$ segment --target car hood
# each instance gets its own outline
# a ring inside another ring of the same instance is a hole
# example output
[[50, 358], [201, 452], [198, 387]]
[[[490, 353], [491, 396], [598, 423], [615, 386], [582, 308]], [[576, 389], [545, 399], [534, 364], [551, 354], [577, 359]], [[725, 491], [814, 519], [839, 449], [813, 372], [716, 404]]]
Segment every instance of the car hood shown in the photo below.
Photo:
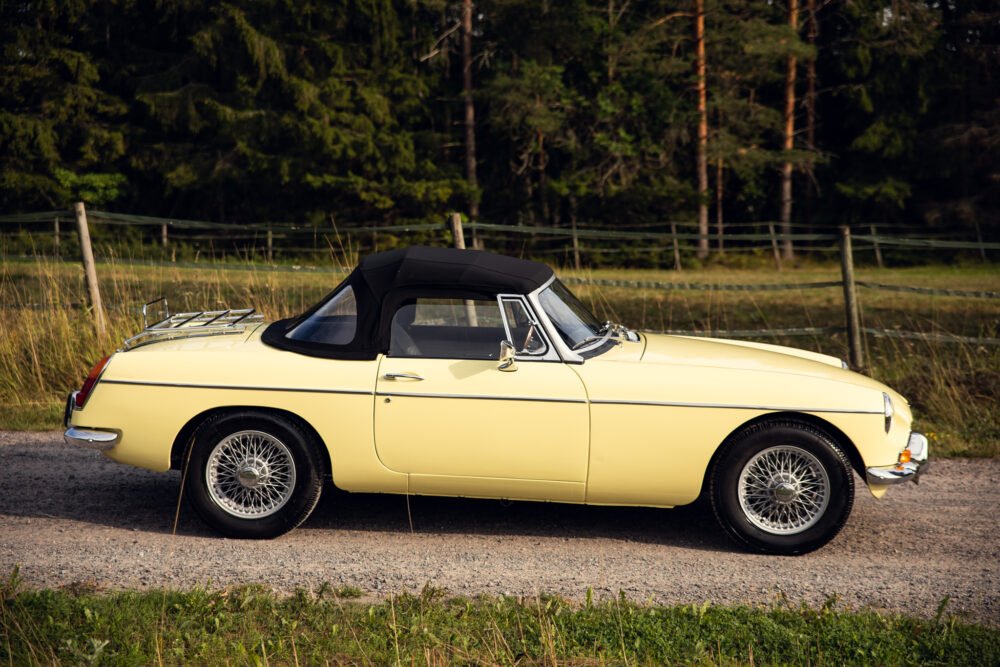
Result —
[[641, 359], [643, 363], [765, 372], [815, 377], [853, 384], [883, 391], [884, 385], [866, 376], [844, 369], [840, 360], [832, 356], [784, 346], [742, 341], [657, 334], [643, 334], [645, 344]]

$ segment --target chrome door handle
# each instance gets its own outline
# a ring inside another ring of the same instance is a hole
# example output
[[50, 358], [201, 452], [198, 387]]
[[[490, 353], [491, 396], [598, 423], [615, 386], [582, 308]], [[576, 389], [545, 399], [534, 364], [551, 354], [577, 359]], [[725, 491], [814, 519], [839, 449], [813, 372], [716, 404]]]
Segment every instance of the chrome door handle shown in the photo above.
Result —
[[422, 381], [424, 378], [419, 375], [412, 373], [386, 373], [383, 377], [387, 380], [407, 380]]

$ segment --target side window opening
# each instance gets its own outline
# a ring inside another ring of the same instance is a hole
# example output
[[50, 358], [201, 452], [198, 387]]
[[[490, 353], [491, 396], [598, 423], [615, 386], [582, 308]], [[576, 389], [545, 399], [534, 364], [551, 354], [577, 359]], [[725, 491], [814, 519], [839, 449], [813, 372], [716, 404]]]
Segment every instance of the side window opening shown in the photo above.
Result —
[[300, 341], [333, 345], [345, 345], [353, 341], [357, 328], [357, 304], [353, 287], [348, 285], [332, 297], [321, 307], [286, 334], [287, 338]]
[[417, 357], [491, 360], [499, 358], [499, 343], [507, 338], [497, 300], [418, 298], [401, 306], [393, 316], [391, 323], [389, 357]]

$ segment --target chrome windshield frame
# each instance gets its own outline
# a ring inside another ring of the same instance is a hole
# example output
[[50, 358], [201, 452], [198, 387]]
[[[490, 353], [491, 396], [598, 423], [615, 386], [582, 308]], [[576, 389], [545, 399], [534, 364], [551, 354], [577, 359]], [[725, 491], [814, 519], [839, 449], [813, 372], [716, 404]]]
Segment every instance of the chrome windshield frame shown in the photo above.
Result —
[[557, 277], [553, 275], [546, 282], [526, 296], [535, 311], [537, 319], [544, 327], [549, 339], [563, 361], [582, 364], [587, 358], [580, 354], [598, 350], [606, 346], [609, 342], [613, 342], [617, 345], [626, 342], [636, 342], [640, 340], [638, 333], [622, 325], [610, 322], [606, 322], [599, 337], [580, 349], [574, 350], [564, 341], [557, 328], [542, 305], [539, 296], [556, 281]]
[[540, 302], [539, 297], [542, 292], [550, 287], [557, 278], [554, 274], [547, 281], [527, 295], [525, 295], [534, 312], [536, 318], [544, 330], [550, 343], [551, 348], [555, 350], [563, 362], [581, 364], [586, 360], [581, 355], [574, 351], [565, 343]]

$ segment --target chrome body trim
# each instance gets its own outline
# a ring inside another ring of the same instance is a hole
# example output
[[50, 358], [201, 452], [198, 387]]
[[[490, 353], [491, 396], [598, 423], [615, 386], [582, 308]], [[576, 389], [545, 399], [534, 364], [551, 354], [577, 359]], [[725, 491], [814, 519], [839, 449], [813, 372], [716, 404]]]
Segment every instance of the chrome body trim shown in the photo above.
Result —
[[68, 395], [66, 404], [64, 410], [64, 415], [63, 424], [65, 428], [69, 428], [71, 426], [72, 414], [75, 409], [76, 398], [79, 392], [80, 391], [73, 391]]
[[218, 385], [202, 384], [122, 380], [103, 380], [104, 383], [109, 384], [182, 388], [211, 389], [286, 392], [339, 394], [364, 395], [374, 395], [374, 390], [334, 389], [311, 388], [272, 387], [262, 386]]
[[396, 372], [392, 373], [387, 373], [383, 375], [383, 379], [388, 380], [405, 380], [422, 381], [424, 378], [418, 374], [402, 372]]
[[[541, 324], [538, 314], [540, 310], [539, 306], [531, 302], [526, 295], [509, 293], [499, 293], [496, 297], [507, 340], [514, 343], [510, 327], [503, 306], [504, 300], [517, 301], [522, 303], [528, 316], [535, 328], [535, 335], [539, 336], [545, 345], [544, 350], [540, 353], [520, 353], [515, 346], [514, 351], [516, 360], [527, 360], [560, 361], [560, 355], [550, 341], [551, 337], [547, 329]], [[551, 284], [552, 280], [545, 282], [546, 286]]]
[[[666, 407], [715, 408], [742, 409], [746, 410], [830, 413], [857, 414], [882, 414], [881, 411], [779, 406], [680, 402], [603, 399], [592, 400], [582, 399], [561, 399], [537, 397], [422, 393], [398, 392], [379, 392], [367, 390], [306, 388], [227, 385], [218, 385], [124, 380], [109, 380], [102, 380], [107, 384], [184, 388], [288, 392], [355, 395], [404, 396], [436, 398], [454, 398], [484, 400], [498, 400], [585, 403], [609, 405], [626, 405]], [[417, 380], [419, 377], [401, 373], [393, 375], [401, 379]]]
[[[236, 333], [245, 333], [248, 326], [263, 323], [263, 316], [253, 308], [235, 309], [227, 309], [215, 311], [196, 311], [172, 314], [166, 299], [162, 296], [143, 305], [142, 312], [144, 327], [139, 333], [125, 340], [120, 351], [127, 351], [148, 343], [164, 340]], [[149, 322], [150, 306], [163, 302], [162, 318], [151, 324]]]
[[120, 441], [121, 435], [120, 431], [115, 431], [100, 429], [87, 429], [74, 427], [70, 427], [64, 433], [64, 440], [69, 444], [100, 451], [105, 451], [111, 449]]
[[883, 392], [884, 406], [884, 427], [887, 435], [891, 429], [894, 412], [892, 401], [887, 393]]
[[568, 403], [587, 404], [587, 399], [579, 399], [567, 398], [563, 399], [539, 397], [529, 397], [486, 395], [477, 395], [409, 392], [379, 391], [376, 396], [383, 397], [443, 398], [450, 399], [483, 400], [506, 401], [533, 402], [564, 403]]
[[923, 434], [911, 431], [906, 448], [910, 451], [910, 461], [888, 466], [875, 466], [866, 468], [866, 480], [869, 485], [880, 486], [896, 484], [909, 481], [918, 482], [920, 476], [929, 468], [929, 443]]
[[712, 408], [751, 410], [756, 410], [772, 412], [798, 412], [821, 413], [861, 414], [876, 414], [881, 415], [882, 411], [827, 408], [776, 406], [733, 404], [646, 401], [608, 399], [596, 399], [589, 401], [593, 404], [632, 405], [667, 407]]

